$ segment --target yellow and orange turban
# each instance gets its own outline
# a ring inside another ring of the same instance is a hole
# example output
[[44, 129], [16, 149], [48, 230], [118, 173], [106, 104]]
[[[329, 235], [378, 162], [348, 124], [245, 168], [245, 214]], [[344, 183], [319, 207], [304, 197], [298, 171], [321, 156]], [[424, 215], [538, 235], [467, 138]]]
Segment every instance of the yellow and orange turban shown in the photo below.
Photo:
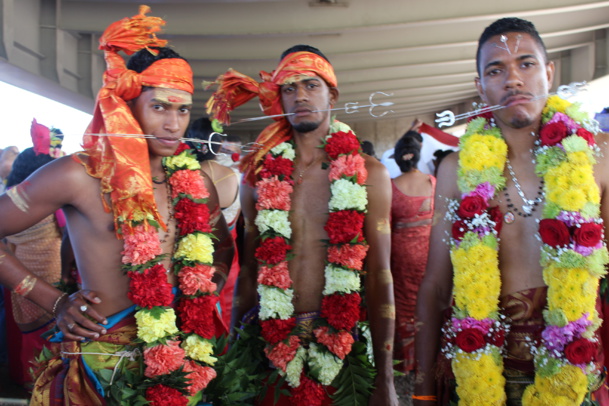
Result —
[[[278, 66], [272, 73], [260, 72], [261, 83], [232, 69], [217, 78], [214, 83], [219, 85], [218, 89], [211, 97], [207, 103], [207, 112], [224, 124], [230, 124], [230, 112], [258, 95], [264, 113], [270, 116], [283, 114], [281, 102], [280, 89], [282, 85], [291, 83], [315, 76], [321, 77], [331, 87], [337, 87], [337, 81], [333, 68], [327, 60], [317, 54], [303, 51], [288, 54], [281, 60]], [[259, 164], [268, 151], [291, 137], [291, 127], [285, 116], [273, 117], [276, 122], [266, 127], [255, 141], [263, 146], [243, 158], [240, 168], [246, 172], [245, 179], [253, 184], [255, 174], [259, 171]]]
[[140, 73], [127, 69], [124, 60], [118, 53], [122, 51], [129, 55], [145, 48], [154, 53], [149, 47], [164, 47], [168, 41], [157, 39], [156, 34], [165, 23], [161, 18], [144, 16], [151, 10], [146, 6], [141, 6], [138, 15], [115, 22], [108, 27], [100, 39], [100, 47], [104, 52], [107, 68], [104, 74], [104, 83], [98, 94], [93, 118], [83, 139], [83, 145], [89, 160], [83, 161], [89, 175], [101, 179], [101, 194], [110, 193], [115, 223], [120, 219], [129, 223], [128, 220], [141, 221], [150, 217], [163, 225], [154, 200], [147, 141], [143, 138], [134, 138], [103, 136], [103, 134], [132, 135], [143, 134], [140, 125], [133, 116], [127, 102], [139, 96], [143, 86], [168, 88], [182, 90], [192, 94], [194, 90], [192, 70], [186, 60], [174, 58], [160, 59]]

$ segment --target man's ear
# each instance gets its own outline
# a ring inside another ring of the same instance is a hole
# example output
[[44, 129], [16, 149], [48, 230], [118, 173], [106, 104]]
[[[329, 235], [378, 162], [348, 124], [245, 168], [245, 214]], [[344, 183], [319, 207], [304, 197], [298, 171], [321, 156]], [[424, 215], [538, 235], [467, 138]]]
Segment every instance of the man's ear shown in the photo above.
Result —
[[329, 88], [330, 96], [330, 105], [333, 106], [338, 102], [339, 92], [338, 88], [336, 87], [331, 87]]
[[546, 65], [547, 75], [548, 85], [548, 89], [551, 89], [553, 84], [554, 77], [555, 71], [555, 65], [553, 61], [549, 61]]
[[488, 101], [486, 98], [483, 88], [483, 86], [479, 77], [476, 77], [475, 80], [475, 84], [478, 94], [484, 103], [488, 103]]

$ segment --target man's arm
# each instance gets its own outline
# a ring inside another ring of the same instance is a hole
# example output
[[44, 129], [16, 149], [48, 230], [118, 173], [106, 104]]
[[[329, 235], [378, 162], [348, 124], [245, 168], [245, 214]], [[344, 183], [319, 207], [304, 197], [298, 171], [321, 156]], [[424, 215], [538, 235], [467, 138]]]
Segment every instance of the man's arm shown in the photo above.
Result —
[[[7, 236], [20, 232], [34, 225], [60, 208], [74, 202], [74, 194], [80, 190], [78, 177], [84, 174], [81, 166], [73, 161], [71, 156], [56, 160], [37, 171], [23, 182], [0, 196], [0, 240]], [[103, 331], [103, 327], [97, 325], [83, 315], [79, 308], [88, 302], [99, 302], [95, 293], [90, 291], [79, 292], [69, 297], [51, 285], [33, 275], [12, 253], [4, 243], [0, 243], [0, 283], [12, 290], [18, 292], [51, 314], [57, 316], [58, 325], [66, 335], [66, 339], [82, 339], [81, 336], [71, 334], [66, 327], [75, 322], [88, 329], [81, 335], [90, 338], [95, 338]], [[87, 314], [100, 322], [106, 320], [90, 307]]]
[[234, 254], [234, 245], [232, 236], [229, 230], [225, 219], [221, 211], [218, 194], [211, 178], [202, 172], [206, 187], [209, 192], [209, 197], [207, 203], [210, 214], [210, 221], [213, 231], [215, 237], [214, 246], [213, 264], [215, 271], [212, 281], [217, 284], [217, 292], [221, 291], [227, 280]]
[[[437, 356], [440, 349], [440, 341], [443, 316], [443, 311], [450, 306], [452, 286], [452, 269], [447, 238], [450, 234], [452, 224], [444, 218], [447, 208], [447, 197], [453, 197], [458, 196], [456, 182], [457, 158], [458, 154], [452, 154], [443, 161], [438, 174], [438, 181], [435, 194], [435, 201], [434, 224], [432, 228], [427, 266], [426, 271], [418, 292], [415, 317], [417, 329], [415, 340], [415, 358], [416, 366], [415, 395], [422, 396], [436, 396], [435, 365]], [[414, 404], [429, 406], [434, 402], [414, 400]]]
[[369, 405], [397, 405], [397, 398], [394, 387], [393, 368], [393, 345], [395, 326], [395, 307], [392, 278], [390, 270], [390, 253], [391, 249], [389, 220], [391, 204], [391, 182], [386, 168], [375, 159], [367, 157], [366, 162], [368, 173], [367, 187], [368, 197], [368, 212], [365, 220], [364, 231], [369, 247], [365, 268], [366, 272], [365, 285], [365, 291], [369, 317], [377, 375], [375, 383], [375, 389], [369, 401]]
[[256, 291], [257, 281], [257, 262], [255, 256], [255, 250], [258, 244], [259, 233], [257, 228], [254, 223], [256, 215], [255, 202], [255, 189], [244, 182], [241, 186], [240, 193], [242, 212], [245, 224], [244, 229], [243, 250], [240, 254], [240, 272], [236, 283], [231, 325], [231, 332], [233, 327], [238, 327], [240, 322], [245, 314], [257, 304], [257, 295]]

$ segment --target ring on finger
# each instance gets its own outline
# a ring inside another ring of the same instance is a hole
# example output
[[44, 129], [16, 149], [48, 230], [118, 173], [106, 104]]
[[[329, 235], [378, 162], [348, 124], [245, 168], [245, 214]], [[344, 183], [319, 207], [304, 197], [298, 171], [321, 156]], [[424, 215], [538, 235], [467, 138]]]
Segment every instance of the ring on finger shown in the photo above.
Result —
[[76, 323], [71, 323], [67, 325], [68, 330], [70, 330], [70, 331], [74, 328], [75, 324]]
[[87, 305], [81, 305], [80, 307], [80, 311], [84, 313], [85, 312], [87, 311], [88, 307]]

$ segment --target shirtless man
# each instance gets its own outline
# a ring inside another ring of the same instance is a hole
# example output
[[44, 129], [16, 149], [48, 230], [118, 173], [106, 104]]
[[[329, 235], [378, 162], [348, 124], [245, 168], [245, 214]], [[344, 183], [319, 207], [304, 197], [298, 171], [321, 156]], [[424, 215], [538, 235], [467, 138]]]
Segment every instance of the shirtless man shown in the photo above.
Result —
[[[102, 37], [108, 67], [92, 123], [85, 138], [85, 153], [59, 158], [7, 193], [0, 196], [0, 238], [26, 229], [60, 208], [64, 210], [83, 289], [69, 296], [31, 275], [3, 244], [0, 262], [0, 283], [19, 292], [56, 317], [60, 334], [55, 338], [63, 338], [60, 355], [79, 362], [63, 363], [59, 356], [50, 360], [36, 383], [31, 404], [47, 404], [64, 398], [65, 404], [105, 405], [104, 395], [93, 386], [97, 378], [95, 361], [78, 354], [99, 352], [101, 347], [110, 355], [126, 347], [134, 350], [127, 358], [140, 359], [131, 342], [137, 337], [152, 345], [142, 334], [144, 325], [139, 318], [137, 330], [133, 317], [134, 303], [128, 295], [135, 292], [123, 267], [138, 261], [126, 260], [128, 248], [125, 240], [133, 237], [126, 225], [143, 224], [142, 218], [156, 219], [167, 227], [158, 227], [158, 235], [150, 225], [150, 247], [158, 240], [161, 248], [145, 266], [158, 260], [164, 269], [157, 284], [145, 287], [143, 291], [170, 293], [162, 313], [173, 313], [171, 287], [178, 285], [177, 274], [170, 272], [179, 232], [170, 197], [174, 186], [162, 164], [163, 158], [172, 156], [176, 151], [189, 123], [193, 92], [192, 73], [188, 63], [168, 48], [144, 49], [131, 58], [126, 69], [118, 50], [124, 50], [124, 41], [114, 47], [112, 33], [120, 30], [137, 29], [138, 21], [143, 23], [142, 41], [135, 43], [131, 51], [166, 43], [150, 35], [162, 20], [144, 16], [145, 10], [141, 10], [129, 26], [128, 18], [116, 23]], [[232, 240], [219, 210], [217, 194], [210, 179], [199, 171], [192, 171], [199, 173], [209, 194], [207, 205], [211, 214], [209, 222], [216, 237], [214, 263], [218, 270], [213, 278], [219, 290], [233, 253]], [[154, 135], [149, 139], [106, 137], [94, 135], [101, 133]], [[111, 355], [101, 368], [111, 368], [124, 358]], [[83, 363], [87, 363], [93, 374], [84, 379]], [[134, 87], [133, 79], [141, 74], [140, 83]], [[158, 376], [146, 368], [147, 378]], [[114, 378], [114, 386], [121, 375], [119, 368]], [[106, 351], [106, 346], [121, 345]], [[117, 238], [117, 224], [122, 238]], [[166, 340], [175, 340], [170, 333]]]
[[[603, 403], [607, 393], [597, 369], [587, 377], [576, 364], [603, 364], [594, 334], [599, 323], [594, 310], [599, 276], [603, 271], [604, 260], [599, 260], [594, 269], [600, 269], [599, 274], [593, 275], [593, 266], [585, 259], [604, 252], [598, 233], [590, 250], [581, 249], [577, 230], [592, 227], [598, 232], [600, 227], [594, 219], [609, 220], [606, 137], [598, 134], [595, 141], [602, 150], [594, 167], [584, 159], [572, 167], [587, 174], [579, 180], [570, 177], [573, 172], [552, 166], [589, 152], [588, 144], [593, 144], [592, 126], [557, 96], [547, 97], [554, 78], [554, 63], [548, 60], [543, 42], [531, 22], [507, 17], [488, 26], [479, 41], [477, 59], [478, 77], [475, 82], [480, 98], [490, 106], [502, 105], [485, 121], [472, 121], [459, 153], [447, 156], [440, 165], [436, 193], [436, 223], [432, 231], [428, 266], [418, 295], [417, 314], [420, 329], [416, 337], [417, 380], [414, 405], [443, 405], [457, 397], [465, 404], [530, 405], [537, 399], [556, 404], [580, 405], [587, 392], [594, 392], [591, 398]], [[438, 357], [441, 347], [452, 357], [452, 370], [457, 378], [457, 392], [437, 389], [446, 385], [452, 375], [444, 355]], [[572, 253], [585, 264], [576, 270], [557, 254], [559, 249], [575, 249]], [[591, 349], [584, 359], [577, 360], [570, 354], [569, 346], [584, 343]], [[548, 223], [566, 231], [561, 242], [552, 241], [546, 232]], [[590, 198], [572, 205], [564, 197], [571, 192]], [[442, 331], [444, 314], [453, 303], [452, 322]], [[481, 202], [483, 210], [470, 211], [463, 205], [468, 200]], [[575, 275], [584, 280], [565, 296], [561, 290], [570, 286]], [[537, 347], [541, 362], [535, 371], [531, 346]], [[536, 175], [535, 162], [547, 162], [542, 177]], [[571, 337], [559, 344], [554, 337], [563, 336], [568, 328]], [[579, 142], [581, 152], [574, 152], [568, 142]], [[511, 330], [504, 340], [502, 330], [505, 322]], [[576, 119], [569, 121], [555, 111], [570, 114]], [[540, 264], [542, 250], [552, 253]], [[499, 235], [498, 261], [494, 244]], [[553, 129], [557, 129], [555, 141], [550, 140]], [[595, 208], [582, 214], [583, 207]], [[548, 163], [547, 154], [556, 154]], [[456, 201], [457, 206], [449, 205], [449, 199]], [[566, 220], [566, 217], [583, 219], [578, 221]], [[558, 180], [566, 182], [557, 188]], [[552, 146], [564, 141], [561, 147]]]
[[[287, 379], [292, 397], [282, 396], [279, 404], [331, 405], [327, 392], [336, 390], [329, 386], [343, 365], [342, 359], [351, 351], [351, 332], [358, 318], [359, 284], [358, 265], [342, 269], [330, 262], [327, 242], [344, 249], [357, 249], [351, 241], [362, 235], [362, 229], [358, 228], [348, 241], [333, 242], [336, 232], [350, 233], [345, 229], [354, 225], [331, 226], [332, 216], [337, 213], [329, 199], [336, 198], [336, 189], [330, 187], [329, 175], [339, 158], [327, 154], [320, 146], [330, 134], [339, 140], [339, 127], [345, 136], [350, 130], [346, 125], [332, 120], [329, 110], [337, 101], [338, 91], [333, 70], [326, 58], [315, 47], [295, 46], [284, 52], [278, 67], [272, 74], [260, 73], [265, 82], [260, 85], [260, 94], [254, 91], [238, 100], [231, 99], [232, 94], [244, 95], [244, 86], [235, 91], [231, 85], [237, 81], [252, 89], [253, 80], [232, 70], [220, 78], [220, 87], [208, 104], [208, 109], [221, 118], [225, 99], [235, 108], [258, 94], [266, 114], [291, 113], [265, 129], [257, 140], [263, 146], [245, 159], [245, 171], [241, 195], [242, 208], [246, 226], [244, 251], [236, 294], [233, 320], [238, 321], [259, 303], [258, 316], [267, 345], [265, 352], [271, 361]], [[363, 166], [354, 173], [368, 172], [363, 193], [367, 193], [367, 211], [365, 217], [361, 208], [363, 234], [369, 246], [367, 257], [364, 250], [351, 256], [365, 260], [365, 289], [376, 367], [375, 389], [369, 400], [369, 405], [397, 405], [393, 383], [392, 354], [395, 311], [389, 262], [390, 246], [388, 221], [390, 206], [390, 181], [385, 167], [372, 157], [358, 154], [359, 141], [352, 135], [345, 139]], [[341, 337], [349, 342], [340, 357], [335, 346], [331, 352], [322, 343], [324, 337], [334, 341]], [[341, 300], [356, 297], [355, 307], [333, 307], [328, 304], [333, 299]], [[339, 329], [328, 313], [354, 319]], [[285, 243], [289, 252], [280, 255], [268, 254]], [[323, 352], [325, 357], [320, 371], [313, 368]], [[273, 391], [269, 391], [265, 404], [272, 404]], [[280, 188], [275, 190], [260, 186], [266, 182]], [[345, 205], [351, 205], [350, 196], [341, 195]], [[276, 165], [287, 164], [290, 169], [285, 172]], [[353, 211], [351, 217], [354, 224], [360, 214]], [[279, 355], [287, 348], [288, 355]], [[269, 219], [278, 214], [277, 220]]]

